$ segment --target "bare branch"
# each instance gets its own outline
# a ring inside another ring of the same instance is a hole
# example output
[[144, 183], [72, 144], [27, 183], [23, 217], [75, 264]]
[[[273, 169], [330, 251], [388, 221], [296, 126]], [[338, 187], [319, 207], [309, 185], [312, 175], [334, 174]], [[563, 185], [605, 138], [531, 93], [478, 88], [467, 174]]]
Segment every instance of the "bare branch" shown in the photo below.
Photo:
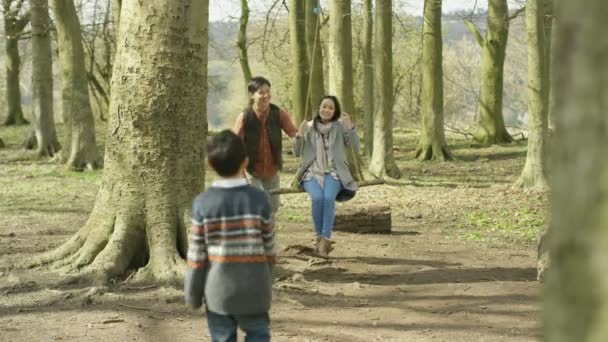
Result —
[[478, 27], [468, 18], [464, 19], [463, 20], [463, 21], [466, 26], [473, 35], [480, 47], [483, 47], [484, 43], [484, 40]]

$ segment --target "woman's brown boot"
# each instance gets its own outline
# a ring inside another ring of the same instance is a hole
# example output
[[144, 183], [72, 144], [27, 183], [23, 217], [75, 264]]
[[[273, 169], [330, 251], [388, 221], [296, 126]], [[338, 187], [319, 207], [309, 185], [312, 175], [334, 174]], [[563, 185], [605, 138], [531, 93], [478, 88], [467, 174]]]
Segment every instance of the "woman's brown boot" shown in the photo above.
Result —
[[321, 238], [319, 242], [318, 252], [319, 256], [324, 257], [328, 257], [329, 252], [334, 248], [331, 248], [331, 242], [330, 240], [325, 238]]

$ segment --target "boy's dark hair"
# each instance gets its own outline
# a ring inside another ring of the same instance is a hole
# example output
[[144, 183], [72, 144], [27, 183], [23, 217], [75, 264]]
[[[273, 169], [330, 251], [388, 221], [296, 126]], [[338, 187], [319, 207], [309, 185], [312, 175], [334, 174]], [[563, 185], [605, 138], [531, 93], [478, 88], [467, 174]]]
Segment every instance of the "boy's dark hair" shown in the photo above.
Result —
[[[326, 95], [320, 100], [318, 108], [320, 106], [323, 101], [323, 100], [328, 99], [332, 100], [334, 104], [334, 116], [332, 117], [332, 121], [336, 121], [340, 118], [341, 114], [341, 107], [339, 102], [336, 96], [328, 95]], [[317, 110], [317, 114], [314, 118], [314, 122], [320, 122], [321, 118]], [[315, 128], [316, 130], [316, 125], [313, 125]]]
[[250, 82], [248, 84], [248, 91], [250, 95], [253, 94], [259, 90], [262, 86], [266, 85], [271, 88], [271, 84], [269, 80], [261, 76], [257, 76], [252, 78]]
[[209, 162], [212, 167], [220, 176], [225, 177], [234, 176], [239, 170], [241, 165], [246, 157], [245, 147], [241, 138], [230, 130], [224, 130], [208, 139], [207, 150], [207, 157]]

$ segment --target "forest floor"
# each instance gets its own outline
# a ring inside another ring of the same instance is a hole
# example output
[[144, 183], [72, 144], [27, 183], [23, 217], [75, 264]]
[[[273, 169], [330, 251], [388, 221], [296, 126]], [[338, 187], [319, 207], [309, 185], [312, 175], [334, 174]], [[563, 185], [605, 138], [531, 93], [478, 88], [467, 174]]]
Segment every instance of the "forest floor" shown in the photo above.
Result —
[[[479, 148], [456, 136], [448, 136], [451, 151], [458, 160], [449, 163], [419, 162], [412, 159], [417, 137], [416, 132], [398, 130], [395, 134], [396, 158], [407, 185], [397, 186], [381, 185], [362, 188], [354, 200], [340, 205], [361, 207], [377, 204], [390, 204], [392, 213], [392, 235], [335, 233], [335, 250], [327, 261], [297, 253], [295, 246], [312, 244], [312, 228], [309, 201], [305, 194], [284, 195], [278, 218], [278, 239], [279, 263], [283, 270], [276, 279], [271, 313], [273, 341], [532, 341], [540, 339], [541, 287], [536, 280], [536, 238], [545, 218], [548, 193], [527, 191], [511, 187], [524, 166], [525, 143]], [[8, 146], [0, 151], [0, 341], [209, 341], [204, 314], [190, 311], [183, 303], [183, 294], [180, 288], [157, 286], [137, 286], [119, 279], [105, 287], [86, 287], [62, 282], [62, 276], [39, 269], [24, 270], [11, 268], [10, 264], [58, 246], [85, 223], [94, 202], [102, 171], [74, 173], [48, 160], [37, 160], [19, 147], [29, 128], [0, 128], [0, 136]], [[297, 161], [289, 155], [282, 182], [286, 187], [291, 180]], [[209, 171], [207, 181], [211, 181], [214, 175]]]

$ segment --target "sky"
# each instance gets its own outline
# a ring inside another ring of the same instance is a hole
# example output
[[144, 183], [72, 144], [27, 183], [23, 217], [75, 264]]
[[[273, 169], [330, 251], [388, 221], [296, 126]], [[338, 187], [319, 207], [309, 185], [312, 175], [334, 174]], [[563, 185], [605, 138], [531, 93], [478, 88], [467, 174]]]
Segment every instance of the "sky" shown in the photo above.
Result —
[[[240, 0], [210, 0], [210, 21], [225, 21], [237, 18], [240, 14]], [[478, 8], [487, 8], [487, 0], [443, 0], [443, 12], [450, 12], [456, 10]], [[401, 4], [406, 11], [414, 15], [421, 15], [423, 7], [424, 0], [396, 0], [394, 6]], [[263, 13], [275, 1], [269, 0], [249, 0], [249, 5], [252, 15]], [[521, 0], [509, 0], [510, 9], [520, 7]], [[327, 1], [321, 1], [325, 10], [327, 7]]]

